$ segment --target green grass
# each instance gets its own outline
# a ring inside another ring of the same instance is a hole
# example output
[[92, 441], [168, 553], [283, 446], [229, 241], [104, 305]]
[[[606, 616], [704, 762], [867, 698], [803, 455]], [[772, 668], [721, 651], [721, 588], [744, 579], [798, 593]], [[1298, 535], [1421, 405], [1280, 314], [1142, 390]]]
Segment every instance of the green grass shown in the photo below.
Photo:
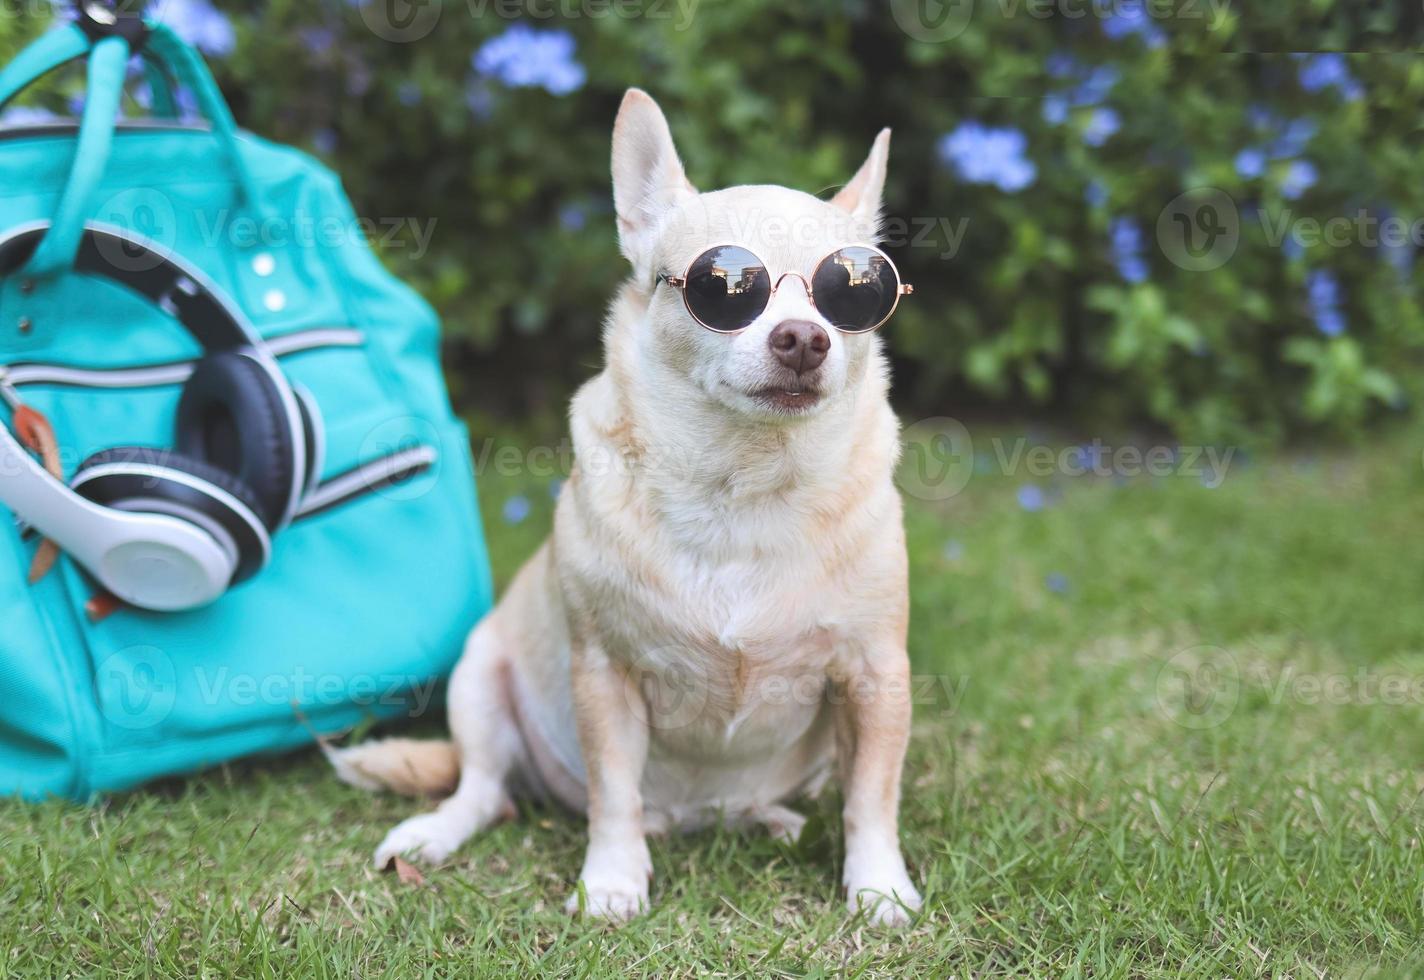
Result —
[[[581, 821], [558, 812], [534, 812], [477, 839], [417, 888], [371, 870], [368, 855], [387, 828], [416, 809], [410, 801], [364, 794], [337, 784], [314, 753], [245, 763], [113, 799], [100, 806], [0, 804], [0, 972], [256, 975], [681, 975], [1315, 976], [1408, 974], [1421, 961], [1424, 805], [1424, 551], [1416, 545], [1424, 516], [1420, 451], [1399, 435], [1365, 450], [1237, 464], [1217, 490], [1192, 477], [1035, 480], [1024, 474], [979, 473], [962, 493], [944, 502], [908, 501], [914, 600], [911, 655], [922, 681], [903, 809], [905, 850], [928, 899], [922, 917], [905, 933], [880, 933], [846, 917], [838, 894], [839, 822], [833, 797], [811, 804], [813, 828], [795, 849], [727, 830], [655, 842], [654, 911], [623, 931], [572, 921], [559, 911], [581, 859]], [[502, 583], [545, 532], [552, 505], [545, 478], [484, 474], [485, 513]], [[1020, 508], [1014, 491], [1030, 481], [1062, 490], [1038, 513]], [[499, 516], [512, 493], [533, 501], [533, 515], [512, 527]], [[1195, 696], [1182, 700], [1183, 674], [1196, 679]], [[981, 465], [994, 457], [981, 434]], [[1336, 677], [1324, 696], [1310, 685]]]

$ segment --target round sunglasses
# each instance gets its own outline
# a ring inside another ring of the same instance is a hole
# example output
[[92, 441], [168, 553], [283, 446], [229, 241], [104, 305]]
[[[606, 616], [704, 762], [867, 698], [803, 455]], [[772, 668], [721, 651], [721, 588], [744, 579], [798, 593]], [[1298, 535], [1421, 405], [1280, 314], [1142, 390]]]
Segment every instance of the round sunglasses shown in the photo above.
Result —
[[688, 313], [701, 325], [718, 333], [734, 333], [747, 327], [765, 310], [782, 281], [789, 275], [801, 279], [812, 305], [837, 329], [846, 333], [864, 333], [877, 329], [893, 315], [901, 296], [913, 293], [913, 286], [903, 283], [891, 259], [876, 247], [858, 244], [841, 247], [819, 260], [809, 281], [799, 273], [787, 272], [772, 282], [766, 263], [747, 248], [737, 245], [716, 245], [694, 258], [681, 278], [662, 274], [656, 280], [681, 291]]

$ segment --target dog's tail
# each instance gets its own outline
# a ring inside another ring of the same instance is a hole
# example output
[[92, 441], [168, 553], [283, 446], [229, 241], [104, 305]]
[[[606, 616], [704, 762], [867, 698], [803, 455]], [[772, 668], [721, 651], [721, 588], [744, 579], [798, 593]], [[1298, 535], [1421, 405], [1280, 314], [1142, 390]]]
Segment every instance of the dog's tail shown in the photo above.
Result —
[[418, 740], [403, 738], [388, 738], [341, 749], [322, 744], [322, 750], [341, 780], [353, 786], [371, 791], [386, 790], [409, 796], [445, 796], [455, 791], [459, 773], [459, 758], [453, 742], [448, 740]]

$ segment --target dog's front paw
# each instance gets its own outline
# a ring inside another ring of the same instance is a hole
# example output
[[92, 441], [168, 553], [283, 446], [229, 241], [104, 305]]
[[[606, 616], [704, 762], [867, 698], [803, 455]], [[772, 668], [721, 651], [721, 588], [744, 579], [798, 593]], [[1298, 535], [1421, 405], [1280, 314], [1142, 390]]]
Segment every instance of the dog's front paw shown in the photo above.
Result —
[[432, 812], [407, 819], [391, 830], [375, 851], [374, 862], [378, 869], [384, 869], [395, 856], [431, 864], [442, 862], [460, 846], [468, 836], [447, 817], [439, 812]]
[[892, 856], [887, 854], [870, 861], [856, 861], [848, 856], [844, 881], [847, 891], [847, 906], [852, 913], [863, 912], [867, 921], [875, 925], [898, 927], [908, 924], [913, 914], [921, 908], [922, 898], [909, 877], [902, 859], [897, 852]]
[[919, 910], [923, 899], [907, 878], [902, 887], [890, 887], [871, 885], [863, 885], [858, 888], [851, 886], [848, 907], [852, 913], [863, 911], [867, 921], [876, 926], [902, 927], [909, 923], [913, 913]]
[[618, 923], [626, 922], [647, 910], [649, 906], [649, 893], [646, 877], [640, 881], [631, 879], [611, 880], [581, 880], [582, 889], [572, 894], [566, 904], [566, 911], [573, 915], [582, 910], [586, 916]]
[[582, 911], [588, 917], [616, 922], [625, 922], [649, 908], [649, 885], [652, 874], [651, 857], [644, 838], [639, 837], [632, 841], [617, 845], [590, 846], [580, 877], [581, 888], [573, 893], [566, 903], [566, 909], [570, 914]]

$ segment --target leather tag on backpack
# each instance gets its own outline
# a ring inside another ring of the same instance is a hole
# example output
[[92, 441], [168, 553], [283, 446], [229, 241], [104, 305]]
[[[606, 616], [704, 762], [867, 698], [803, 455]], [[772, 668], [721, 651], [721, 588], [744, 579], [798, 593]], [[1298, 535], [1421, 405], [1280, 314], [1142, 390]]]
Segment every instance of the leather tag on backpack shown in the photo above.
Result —
[[[15, 410], [13, 420], [17, 436], [23, 445], [38, 454], [46, 470], [56, 479], [63, 480], [63, 472], [57, 441], [51, 424], [43, 414], [28, 406], [22, 405]], [[53, 541], [44, 538], [33, 558], [28, 577], [29, 584], [34, 585], [43, 579], [52, 569], [61, 551]]]

